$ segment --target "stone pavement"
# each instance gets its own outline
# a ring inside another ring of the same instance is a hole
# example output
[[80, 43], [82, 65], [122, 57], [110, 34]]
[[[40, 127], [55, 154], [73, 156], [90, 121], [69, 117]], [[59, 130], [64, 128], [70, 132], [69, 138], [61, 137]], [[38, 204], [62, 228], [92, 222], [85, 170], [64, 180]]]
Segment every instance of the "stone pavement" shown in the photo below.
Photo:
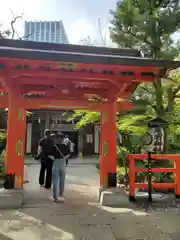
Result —
[[63, 203], [53, 203], [50, 198], [52, 190], [46, 190], [38, 186], [37, 181], [39, 165], [31, 165], [29, 171], [30, 183], [25, 185], [26, 192], [25, 204], [23, 208], [16, 210], [5, 210], [0, 212], [0, 240], [76, 240], [95, 240], [99, 239], [110, 240], [166, 240], [170, 239], [175, 240], [180, 240], [180, 230], [179, 225], [180, 215], [178, 209], [173, 206], [169, 208], [164, 207], [160, 208], [154, 207], [147, 209], [137, 206], [129, 205], [129, 208], [118, 208], [102, 207], [98, 204], [96, 192], [98, 187], [97, 182], [98, 178], [98, 174], [94, 166], [76, 166], [70, 165], [67, 169], [66, 201]]
[[[95, 164], [99, 163], [99, 159], [98, 156], [94, 156], [90, 157], [86, 157], [82, 158], [80, 157], [74, 158], [70, 158], [69, 160], [69, 164]], [[30, 165], [35, 164], [39, 164], [39, 161], [33, 160], [35, 159], [31, 157], [33, 156], [25, 156], [25, 164]]]

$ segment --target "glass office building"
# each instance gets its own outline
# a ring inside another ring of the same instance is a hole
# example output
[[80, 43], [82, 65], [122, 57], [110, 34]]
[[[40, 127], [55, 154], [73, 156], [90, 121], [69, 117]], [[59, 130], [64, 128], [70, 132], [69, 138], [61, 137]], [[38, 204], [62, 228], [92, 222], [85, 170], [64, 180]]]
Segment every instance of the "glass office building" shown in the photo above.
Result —
[[25, 24], [25, 30], [24, 32], [25, 40], [42, 42], [59, 43], [67, 44], [69, 43], [68, 39], [67, 34], [62, 21], [26, 21]]

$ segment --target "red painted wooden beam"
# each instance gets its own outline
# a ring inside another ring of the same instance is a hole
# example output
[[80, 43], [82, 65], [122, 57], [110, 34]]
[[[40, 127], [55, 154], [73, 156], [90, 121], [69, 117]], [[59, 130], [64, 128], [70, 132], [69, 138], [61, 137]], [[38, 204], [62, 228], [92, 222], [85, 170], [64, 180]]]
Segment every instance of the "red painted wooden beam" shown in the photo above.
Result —
[[[88, 109], [96, 111], [100, 111], [104, 104], [108, 103], [107, 102], [105, 103], [101, 102], [77, 100], [61, 100], [53, 99], [55, 100], [42, 98], [43, 99], [24, 99], [24, 108], [29, 109], [38, 109], [45, 108], [64, 109]], [[124, 109], [128, 109], [132, 107], [132, 105], [126, 102], [117, 102], [117, 112], [122, 110]], [[8, 108], [8, 100], [9, 102], [8, 96], [1, 96], [0, 99], [0, 108]]]
[[[31, 77], [33, 81], [33, 78], [44, 78], [44, 80], [49, 82], [49, 83], [54, 79], [58, 79], [59, 81], [63, 79], [68, 80], [76, 80], [81, 79], [91, 81], [97, 80], [100, 81], [108, 80], [112, 80], [118, 83], [121, 82], [127, 82], [136, 81], [138, 82], [151, 81], [155, 80], [156, 76], [144, 76], [139, 73], [132, 75], [112, 74], [112, 75], [97, 73], [89, 73], [74, 71], [76, 72], [66, 72], [50, 71], [48, 72], [40, 70], [27, 70], [22, 69], [18, 70], [13, 70], [11, 71], [11, 75], [14, 79], [20, 77], [20, 76], [25, 77]], [[0, 70], [0, 74], [4, 72], [4, 70]]]
[[[19, 69], [11, 69], [10, 73], [12, 78], [15, 80], [15, 78], [19, 78], [20, 76], [25, 77], [40, 78], [44, 78], [44, 82], [48, 81], [50, 83], [53, 79], [57, 79], [60, 81], [63, 79], [67, 80], [70, 79], [76, 80], [81, 79], [91, 81], [97, 80], [100, 81], [108, 80], [112, 80], [118, 83], [121, 82], [127, 82], [136, 81], [138, 82], [151, 81], [155, 80], [156, 76], [141, 75], [141, 70], [139, 73], [138, 71], [133, 75], [127, 75], [120, 73], [112, 74], [92, 73], [76, 71], [72, 72], [56, 71], [47, 71], [39, 70], [31, 69], [33, 70]], [[0, 69], [0, 75], [4, 75], [8, 72], [4, 69]]]

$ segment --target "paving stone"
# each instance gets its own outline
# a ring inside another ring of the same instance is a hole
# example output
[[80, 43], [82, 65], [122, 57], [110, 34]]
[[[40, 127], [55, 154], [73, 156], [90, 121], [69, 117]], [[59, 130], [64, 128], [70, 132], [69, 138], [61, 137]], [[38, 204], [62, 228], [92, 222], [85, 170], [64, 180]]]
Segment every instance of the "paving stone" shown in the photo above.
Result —
[[79, 239], [86, 240], [94, 240], [98, 239], [109, 240], [115, 240], [117, 239], [109, 226], [91, 226], [87, 227], [80, 227], [80, 232], [81, 230], [80, 237]]
[[116, 236], [117, 239], [137, 239], [143, 239], [148, 240], [148, 234], [144, 232], [142, 227], [141, 227], [139, 222], [135, 221], [131, 221], [131, 217], [130, 216], [126, 216], [121, 219], [121, 222], [119, 217], [118, 219], [117, 219], [112, 222], [111, 225], [113, 231]]

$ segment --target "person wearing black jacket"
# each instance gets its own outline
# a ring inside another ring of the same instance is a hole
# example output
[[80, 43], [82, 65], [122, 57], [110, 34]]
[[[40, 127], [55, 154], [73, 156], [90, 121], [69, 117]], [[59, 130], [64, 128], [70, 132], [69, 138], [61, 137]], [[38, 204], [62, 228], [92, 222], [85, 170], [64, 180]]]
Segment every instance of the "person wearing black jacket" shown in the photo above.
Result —
[[59, 132], [54, 137], [54, 144], [55, 142], [53, 153], [54, 160], [52, 172], [53, 191], [53, 199], [55, 202], [59, 200], [62, 201], [64, 200], [64, 190], [65, 184], [66, 166], [66, 159], [69, 155], [69, 153], [70, 153], [68, 148], [64, 143], [63, 134]]
[[[45, 188], [47, 189], [51, 188], [52, 182], [52, 172], [53, 160], [49, 157], [53, 154], [53, 150], [54, 142], [51, 136], [51, 131], [48, 129], [46, 129], [44, 133], [45, 136], [39, 141], [38, 152], [38, 158], [40, 158], [41, 164], [41, 166], [39, 176], [39, 182], [40, 186], [44, 186], [44, 181], [45, 183]], [[45, 178], [45, 174], [46, 172], [46, 176]]]

